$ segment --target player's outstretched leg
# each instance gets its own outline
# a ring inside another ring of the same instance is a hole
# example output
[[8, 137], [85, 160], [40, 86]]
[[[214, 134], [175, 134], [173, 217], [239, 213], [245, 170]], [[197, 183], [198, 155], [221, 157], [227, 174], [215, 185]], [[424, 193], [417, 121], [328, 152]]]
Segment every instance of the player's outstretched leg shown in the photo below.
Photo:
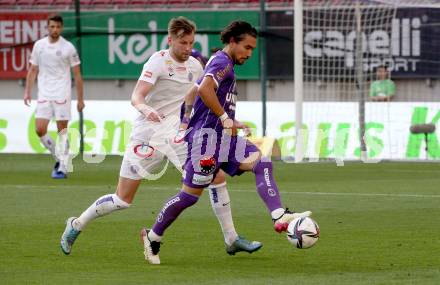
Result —
[[[153, 264], [157, 264], [159, 263], [154, 263], [156, 258], [154, 257], [158, 252], [160, 243], [163, 235], [165, 231], [177, 218], [185, 209], [193, 205], [198, 201], [199, 197], [198, 195], [194, 195], [184, 192], [182, 189], [179, 193], [169, 199], [164, 205], [162, 209], [158, 215], [156, 221], [151, 230], [146, 231], [146, 236], [147, 237], [143, 238], [144, 242], [144, 253], [146, 253], [146, 260]], [[152, 255], [150, 259], [149, 253], [151, 248]], [[156, 246], [156, 250], [153, 246], [153, 242]], [[151, 246], [147, 244], [150, 242]]]
[[294, 219], [298, 217], [303, 217], [312, 215], [310, 211], [299, 213], [292, 212], [287, 209], [284, 209], [281, 205], [281, 201], [277, 185], [274, 179], [273, 174], [273, 169], [272, 162], [259, 160], [254, 166], [252, 170], [254, 172], [256, 179], [256, 185], [257, 191], [263, 201], [266, 205], [270, 212], [274, 223], [274, 227], [275, 231], [280, 232], [287, 230], [288, 223]]
[[128, 208], [130, 205], [121, 199], [115, 194], [108, 194], [99, 198], [87, 209], [81, 214], [79, 218], [73, 217], [69, 218], [64, 232], [61, 238], [61, 250], [66, 254], [70, 254], [72, 246], [79, 234], [88, 223], [96, 218], [104, 216], [114, 211]]

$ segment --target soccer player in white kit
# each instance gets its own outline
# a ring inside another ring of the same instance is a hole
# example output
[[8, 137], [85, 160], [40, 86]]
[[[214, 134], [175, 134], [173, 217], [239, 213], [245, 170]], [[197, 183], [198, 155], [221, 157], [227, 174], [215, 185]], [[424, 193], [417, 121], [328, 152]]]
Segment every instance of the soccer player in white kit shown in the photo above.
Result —
[[[120, 171], [120, 175], [116, 193], [105, 195], [99, 198], [77, 218], [73, 217], [68, 218], [65, 230], [61, 238], [61, 249], [66, 254], [70, 254], [72, 245], [78, 236], [88, 223], [97, 218], [129, 207], [143, 178], [159, 178], [154, 173], [167, 157], [180, 171], [187, 157], [187, 147], [185, 142], [176, 136], [180, 120], [179, 114], [187, 92], [194, 92], [198, 89], [192, 88], [195, 82], [203, 73], [203, 69], [198, 61], [190, 56], [195, 34], [195, 24], [184, 17], [172, 18], [168, 26], [168, 39], [169, 49], [155, 52], [145, 64], [140, 77], [132, 94], [131, 103], [140, 113], [134, 123], [129, 143], [125, 152]], [[232, 219], [229, 196], [226, 187], [224, 174], [219, 174], [210, 186], [211, 191], [216, 193], [210, 201], [221, 226], [225, 240], [227, 253], [232, 255], [240, 251], [253, 252], [261, 248], [262, 244], [258, 242], [251, 242], [241, 237], [236, 233]]]
[[[83, 90], [83, 82], [80, 70], [80, 60], [75, 48], [72, 44], [61, 36], [63, 28], [63, 20], [61, 16], [57, 15], [53, 15], [48, 18], [48, 36], [41, 39], [36, 42], [33, 48], [30, 59], [30, 67], [27, 75], [24, 96], [24, 103], [28, 106], [30, 106], [32, 90], [35, 80], [38, 74], [38, 95], [36, 113], [35, 111], [36, 132], [42, 143], [50, 152], [56, 161], [52, 174], [52, 178], [66, 178], [68, 149], [67, 132], [68, 121], [71, 117], [71, 67], [73, 70], [77, 94], [77, 109], [79, 113], [84, 109]], [[47, 133], [47, 128], [51, 118], [55, 118], [57, 125], [58, 133], [61, 139], [61, 151], [57, 153], [54, 140]]]

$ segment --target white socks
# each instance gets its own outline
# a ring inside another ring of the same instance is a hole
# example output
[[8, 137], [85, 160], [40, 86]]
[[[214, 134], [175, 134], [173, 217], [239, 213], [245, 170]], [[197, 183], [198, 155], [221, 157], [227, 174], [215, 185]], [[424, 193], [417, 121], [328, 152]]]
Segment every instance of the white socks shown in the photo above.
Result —
[[68, 169], [69, 157], [69, 145], [67, 129], [65, 129], [59, 133], [56, 147], [55, 151], [58, 158], [60, 162], [60, 165], [59, 170], [63, 172], [63, 173], [67, 173]]
[[221, 226], [224, 237], [225, 243], [228, 245], [230, 245], [235, 241], [238, 236], [233, 223], [230, 204], [230, 200], [228, 192], [226, 186], [226, 182], [216, 185], [212, 185], [208, 186], [211, 204], [214, 212]]
[[54, 158], [57, 162], [58, 160], [58, 159], [55, 152], [55, 146], [56, 146], [54, 141], [50, 136], [50, 135], [46, 133], [44, 136], [40, 137], [40, 140], [43, 145], [49, 150], [51, 154]]
[[40, 137], [41, 143], [48, 149], [55, 160], [60, 162], [59, 170], [67, 174], [68, 169], [69, 155], [69, 145], [67, 132], [60, 132], [57, 143], [52, 139], [50, 135], [46, 133], [44, 136]]
[[158, 235], [152, 230], [150, 230], [148, 234], [148, 238], [151, 242], [152, 241], [160, 242], [162, 238], [163, 237]]
[[283, 208], [279, 208], [274, 210], [271, 212], [271, 214], [273, 220], [277, 220], [282, 217], [285, 212], [285, 209]]
[[99, 198], [87, 209], [76, 219], [72, 223], [73, 227], [77, 230], [81, 231], [89, 222], [99, 217], [101, 217], [111, 213], [111, 212], [128, 208], [130, 205], [122, 200], [115, 194], [108, 194]]

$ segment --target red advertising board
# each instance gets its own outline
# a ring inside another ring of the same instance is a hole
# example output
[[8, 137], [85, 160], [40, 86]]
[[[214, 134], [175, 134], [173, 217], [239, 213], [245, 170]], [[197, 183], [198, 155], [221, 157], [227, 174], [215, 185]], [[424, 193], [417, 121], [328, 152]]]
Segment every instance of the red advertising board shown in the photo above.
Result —
[[47, 21], [48, 13], [19, 13], [15, 12], [11, 13], [5, 12], [0, 12], [0, 79], [25, 78], [27, 70], [29, 58], [32, 50], [33, 43], [47, 34]]

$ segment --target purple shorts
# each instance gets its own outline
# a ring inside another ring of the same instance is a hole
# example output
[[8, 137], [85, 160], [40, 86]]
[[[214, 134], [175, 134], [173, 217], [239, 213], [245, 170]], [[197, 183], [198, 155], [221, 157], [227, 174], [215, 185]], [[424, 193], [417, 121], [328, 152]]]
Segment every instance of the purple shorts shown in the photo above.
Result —
[[231, 176], [240, 175], [244, 172], [239, 169], [240, 164], [246, 159], [252, 160], [252, 155], [257, 157], [260, 151], [257, 147], [245, 138], [238, 136], [229, 136], [225, 135], [219, 139], [216, 137], [208, 136], [196, 138], [193, 137], [188, 144], [188, 155], [184, 167], [182, 182], [186, 185], [193, 188], [205, 188], [210, 185], [216, 174], [221, 169]]

